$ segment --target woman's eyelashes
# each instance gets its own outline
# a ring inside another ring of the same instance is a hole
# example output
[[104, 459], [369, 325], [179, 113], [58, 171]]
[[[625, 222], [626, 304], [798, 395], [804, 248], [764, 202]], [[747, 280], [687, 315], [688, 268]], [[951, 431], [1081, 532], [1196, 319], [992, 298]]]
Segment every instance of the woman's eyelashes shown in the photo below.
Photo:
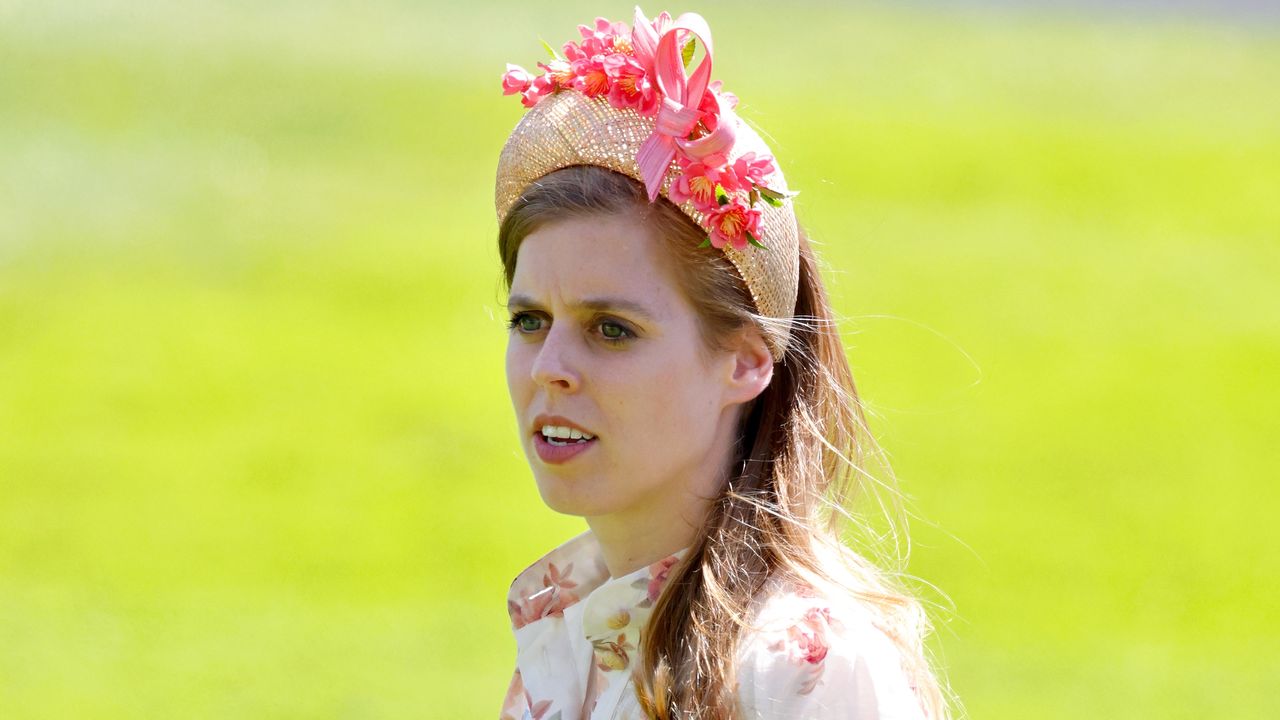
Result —
[[508, 323], [508, 330], [518, 330], [523, 334], [530, 334], [538, 331], [541, 327], [541, 318], [529, 312], [519, 312], [513, 313]]
[[[636, 337], [636, 333], [623, 322], [608, 318], [597, 318], [592, 320], [590, 328], [598, 338], [607, 344], [614, 345], [619, 345]], [[513, 314], [508, 323], [508, 329], [526, 336], [533, 335], [544, 330], [548, 323], [541, 315], [526, 311], [522, 311]]]

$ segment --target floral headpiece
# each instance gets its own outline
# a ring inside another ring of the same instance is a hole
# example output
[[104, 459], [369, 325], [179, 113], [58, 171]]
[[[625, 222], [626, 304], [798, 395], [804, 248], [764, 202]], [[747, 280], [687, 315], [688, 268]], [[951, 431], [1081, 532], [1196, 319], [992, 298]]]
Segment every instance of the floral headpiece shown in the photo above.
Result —
[[[738, 98], [710, 79], [713, 51], [710, 29], [702, 16], [689, 12], [673, 20], [665, 11], [651, 22], [637, 6], [632, 26], [597, 17], [594, 27], [579, 25], [581, 41], [564, 43], [559, 53], [544, 42], [552, 59], [538, 64], [538, 76], [510, 63], [501, 81], [504, 95], [518, 94], [528, 111], [508, 140], [498, 164], [497, 205], [500, 222], [527, 186], [549, 172], [575, 164], [601, 165], [642, 181], [651, 203], [662, 193], [708, 233], [704, 246], [722, 249], [743, 277], [762, 315], [789, 320], [794, 312], [798, 278], [798, 234], [791, 197], [781, 173], [762, 138], [735, 114]], [[786, 339], [773, 344], [775, 358], [781, 358]], [[698, 41], [705, 52], [691, 72]]]
[[[702, 16], [688, 13], [674, 21], [665, 11], [650, 23], [637, 6], [634, 27], [597, 17], [594, 28], [580, 24], [581, 41], [564, 43], [562, 56], [548, 45], [551, 61], [537, 64], [544, 71], [536, 78], [520, 66], [509, 64], [502, 80], [504, 94], [519, 94], [525, 107], [534, 107], [543, 97], [564, 89], [574, 89], [589, 98], [603, 97], [616, 109], [631, 109], [656, 121], [655, 129], [635, 156], [651, 201], [655, 200], [672, 159], [679, 165], [679, 176], [668, 195], [677, 204], [689, 203], [706, 216], [707, 244], [720, 249], [727, 243], [742, 251], [749, 243], [763, 249], [758, 237], [761, 212], [755, 207], [760, 201], [777, 207], [790, 194], [770, 188], [770, 178], [778, 172], [772, 156], [748, 152], [729, 162], [738, 124], [729, 118], [739, 99], [721, 89], [720, 81], [710, 82], [712, 51], [710, 30]], [[696, 51], [695, 38], [702, 42], [706, 54], [691, 75], [686, 72]]]

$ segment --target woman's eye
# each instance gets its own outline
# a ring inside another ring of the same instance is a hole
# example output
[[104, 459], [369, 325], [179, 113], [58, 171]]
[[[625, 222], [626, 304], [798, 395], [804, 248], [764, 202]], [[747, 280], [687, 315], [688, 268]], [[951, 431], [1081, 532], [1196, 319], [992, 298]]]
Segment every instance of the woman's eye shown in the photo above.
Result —
[[519, 313], [513, 316], [508, 326], [513, 329], [517, 329], [523, 333], [531, 333], [536, 332], [541, 329], [542, 320], [538, 316], [527, 313]]
[[[634, 333], [620, 322], [605, 320], [595, 321], [594, 330], [606, 343], [619, 344], [635, 337]], [[527, 312], [521, 312], [513, 315], [508, 323], [510, 329], [525, 335], [532, 335], [545, 329], [544, 319], [541, 315]]]
[[604, 321], [599, 326], [601, 334], [606, 340], [615, 341], [620, 341], [626, 339], [631, 336], [630, 331], [620, 324], [608, 321]]

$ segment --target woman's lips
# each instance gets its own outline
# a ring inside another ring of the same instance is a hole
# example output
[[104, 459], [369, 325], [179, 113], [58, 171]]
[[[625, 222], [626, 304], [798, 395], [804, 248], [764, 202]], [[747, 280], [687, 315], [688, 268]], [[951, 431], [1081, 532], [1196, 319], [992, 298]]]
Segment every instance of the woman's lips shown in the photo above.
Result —
[[564, 463], [586, 451], [597, 443], [598, 439], [576, 442], [572, 442], [562, 445], [553, 445], [540, 431], [534, 434], [535, 450], [542, 461], [549, 464], [559, 464]]

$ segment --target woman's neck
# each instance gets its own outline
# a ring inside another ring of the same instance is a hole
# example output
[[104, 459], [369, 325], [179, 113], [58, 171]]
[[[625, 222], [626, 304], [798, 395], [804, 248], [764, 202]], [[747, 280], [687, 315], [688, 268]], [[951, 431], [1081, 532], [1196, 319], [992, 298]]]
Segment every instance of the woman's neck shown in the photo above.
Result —
[[585, 518], [599, 545], [606, 565], [612, 578], [618, 578], [663, 559], [691, 545], [707, 514], [710, 501], [693, 495], [679, 499], [670, 498], [644, 506], [630, 508], [627, 513]]
[[603, 557], [612, 577], [618, 578], [663, 559], [693, 544], [696, 535], [703, 527], [715, 498], [719, 496], [728, 478], [727, 471], [739, 409], [725, 409], [719, 424], [713, 450], [706, 455], [706, 460], [685, 468], [671, 481], [663, 484], [643, 501], [629, 507], [623, 512], [585, 518], [602, 551]]

